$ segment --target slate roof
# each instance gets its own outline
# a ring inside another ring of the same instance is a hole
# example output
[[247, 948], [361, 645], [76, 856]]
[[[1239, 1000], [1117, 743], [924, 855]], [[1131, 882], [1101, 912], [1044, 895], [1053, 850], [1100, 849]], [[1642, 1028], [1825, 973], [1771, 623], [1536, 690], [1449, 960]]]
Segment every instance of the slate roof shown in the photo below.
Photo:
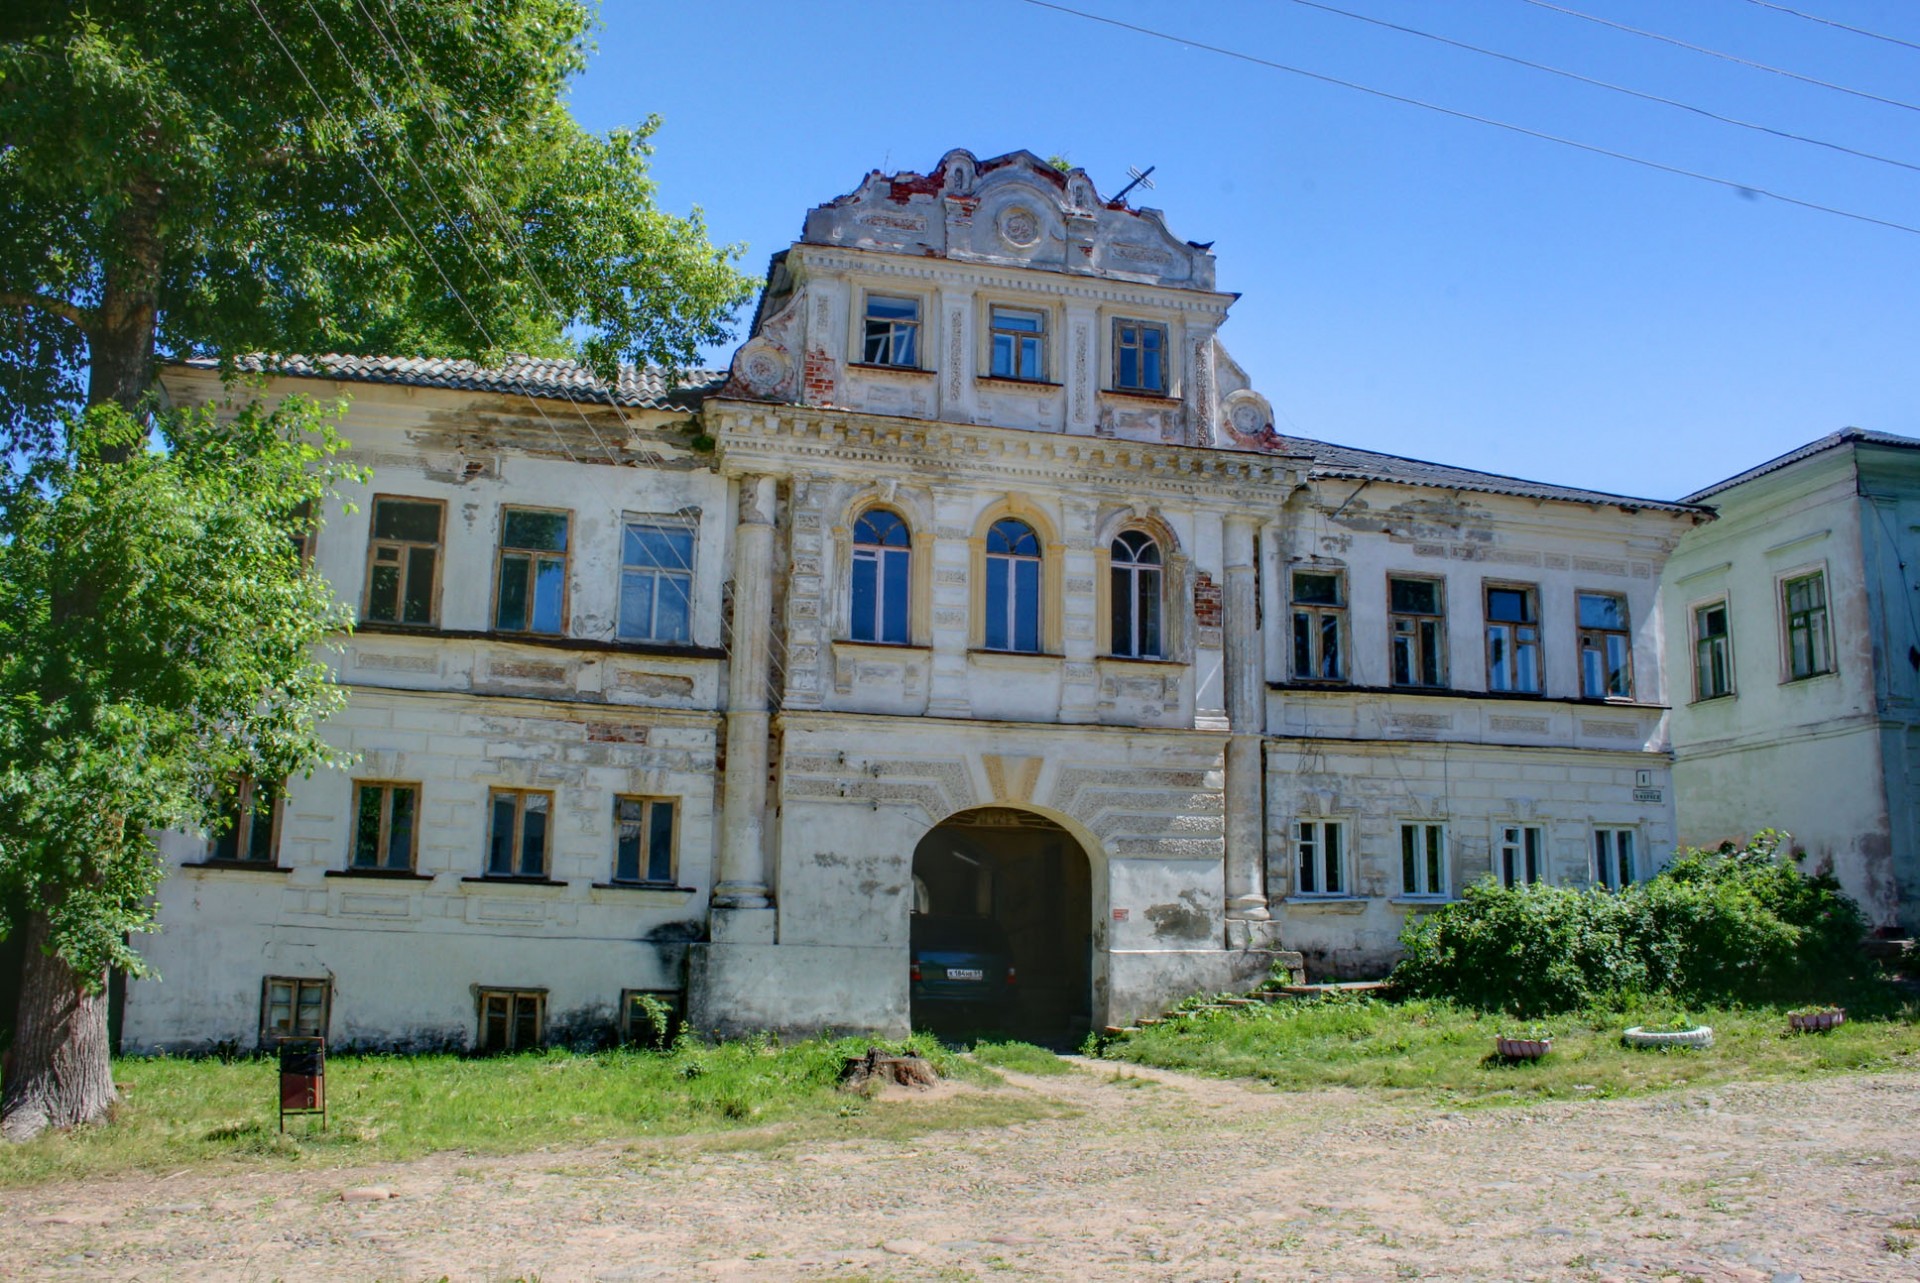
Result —
[[1691, 501], [1676, 502], [1635, 497], [1532, 481], [1287, 435], [1280, 438], [1280, 452], [1310, 459], [1309, 477], [1319, 479], [1345, 479], [1383, 482], [1521, 497], [1674, 512], [1702, 511]]
[[[727, 371], [687, 370], [670, 382], [667, 371], [654, 367], [621, 366], [616, 383], [610, 385], [581, 364], [570, 360], [513, 356], [493, 368], [470, 360], [329, 354], [325, 355], [247, 356], [236, 362], [242, 372], [458, 390], [477, 391], [608, 403], [610, 391], [615, 405], [637, 409], [690, 409], [726, 381]], [[184, 363], [194, 368], [214, 369], [218, 361], [195, 357]]]
[[1698, 502], [1740, 484], [1782, 469], [1835, 448], [1860, 444], [1885, 446], [1897, 448], [1920, 449], [1920, 439], [1906, 437], [1856, 428], [1846, 428], [1818, 439], [1750, 469], [1716, 483], [1685, 497], [1685, 502]]

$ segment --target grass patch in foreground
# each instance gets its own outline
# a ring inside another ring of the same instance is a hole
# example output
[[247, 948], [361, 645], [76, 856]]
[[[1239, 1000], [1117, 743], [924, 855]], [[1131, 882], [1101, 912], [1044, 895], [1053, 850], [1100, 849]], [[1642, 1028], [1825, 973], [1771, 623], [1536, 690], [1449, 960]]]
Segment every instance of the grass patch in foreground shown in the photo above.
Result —
[[1071, 1066], [1054, 1053], [1031, 1043], [1016, 1041], [995, 1042], [982, 1041], [974, 1044], [971, 1050], [974, 1058], [981, 1063], [999, 1069], [1034, 1075], [1055, 1075], [1071, 1072]]
[[[1494, 1103], [1618, 1095], [1684, 1085], [1920, 1066], [1920, 1007], [1880, 994], [1850, 1010], [1849, 1022], [1825, 1034], [1788, 1034], [1787, 1006], [1686, 1008], [1655, 1002], [1620, 1010], [1595, 1010], [1533, 1022], [1461, 1008], [1442, 1001], [1331, 997], [1185, 1015], [1112, 1042], [1102, 1053], [1107, 1059], [1221, 1076], [1253, 1078], [1290, 1091], [1338, 1086], [1422, 1092], [1451, 1103]], [[1717, 1044], [1707, 1051], [1637, 1050], [1623, 1046], [1619, 1034], [1630, 1025], [1658, 1025], [1684, 1017], [1714, 1027]], [[1553, 1051], [1538, 1063], [1506, 1063], [1491, 1055], [1497, 1033], [1524, 1033], [1537, 1024], [1553, 1034]]]
[[[308, 1133], [306, 1119], [290, 1119], [285, 1137], [277, 1132], [277, 1068], [269, 1058], [224, 1062], [203, 1059], [123, 1058], [114, 1062], [115, 1079], [125, 1093], [111, 1125], [47, 1134], [27, 1144], [0, 1146], [0, 1185], [95, 1177], [137, 1171], [167, 1171], [209, 1163], [336, 1166], [408, 1159], [440, 1150], [497, 1153], [824, 1120], [852, 1135], [891, 1115], [895, 1102], [876, 1102], [837, 1089], [844, 1058], [864, 1053], [872, 1040], [848, 1038], [781, 1045], [760, 1039], [711, 1046], [685, 1041], [667, 1052], [613, 1051], [583, 1055], [557, 1051], [484, 1059], [341, 1055], [328, 1058], [331, 1129]], [[998, 1075], [918, 1035], [910, 1042], [944, 1078], [985, 1086], [1000, 1084]], [[933, 1130], [945, 1102], [926, 1102], [903, 1124]], [[955, 1109], [957, 1126], [977, 1110]]]

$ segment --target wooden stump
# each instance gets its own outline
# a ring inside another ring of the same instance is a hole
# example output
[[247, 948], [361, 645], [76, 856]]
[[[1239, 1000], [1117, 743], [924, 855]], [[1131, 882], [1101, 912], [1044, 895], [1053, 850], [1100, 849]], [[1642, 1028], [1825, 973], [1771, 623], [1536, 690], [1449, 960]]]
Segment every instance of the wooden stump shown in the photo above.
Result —
[[872, 1047], [862, 1056], [847, 1058], [840, 1080], [845, 1087], [860, 1088], [873, 1084], [894, 1084], [909, 1087], [931, 1087], [939, 1082], [938, 1076], [927, 1061], [916, 1053], [895, 1054], [878, 1047]]

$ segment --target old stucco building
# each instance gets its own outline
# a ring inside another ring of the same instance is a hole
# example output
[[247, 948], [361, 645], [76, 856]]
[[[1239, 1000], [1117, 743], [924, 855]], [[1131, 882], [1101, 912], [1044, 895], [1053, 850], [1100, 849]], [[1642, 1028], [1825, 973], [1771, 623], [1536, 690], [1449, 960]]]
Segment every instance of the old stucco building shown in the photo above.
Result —
[[1808, 869], [1830, 870], [1883, 934], [1920, 932], [1920, 628], [1915, 609], [1920, 561], [1920, 440], [1847, 428], [1701, 490], [1691, 500], [1713, 505], [1719, 517], [1683, 539], [1668, 568], [1663, 589], [1671, 666], [1679, 685], [1672, 717], [1680, 832], [1687, 844], [1705, 846], [1742, 839], [1762, 823], [1788, 830]]
[[[956, 150], [926, 174], [879, 175], [808, 214], [801, 240], [780, 255], [732, 369], [672, 386], [642, 371], [606, 388], [571, 366], [331, 357], [280, 362], [264, 391], [352, 395], [344, 431], [373, 475], [317, 539], [316, 562], [363, 621], [337, 657], [352, 702], [328, 730], [357, 764], [250, 797], [233, 836], [170, 836], [161, 933], [145, 946], [163, 979], [132, 984], [124, 1037], [133, 1047], [242, 1042], [301, 1027], [353, 1044], [503, 1046], [610, 1030], [640, 993], [680, 1000], [701, 1030], [905, 1029], [909, 1012], [909, 916], [915, 909], [996, 917], [1013, 943], [1028, 1022], [1057, 1028], [1121, 1022], [1186, 994], [1261, 976], [1277, 950], [1299, 950], [1320, 975], [1384, 968], [1402, 922], [1486, 875], [1583, 883], [1645, 877], [1675, 840], [1656, 588], [1664, 559], [1704, 510], [1527, 482], [1276, 435], [1267, 403], [1218, 340], [1229, 306], [1207, 249], [1024, 152], [984, 161]], [[223, 396], [213, 371], [192, 365], [165, 379], [183, 402]]]

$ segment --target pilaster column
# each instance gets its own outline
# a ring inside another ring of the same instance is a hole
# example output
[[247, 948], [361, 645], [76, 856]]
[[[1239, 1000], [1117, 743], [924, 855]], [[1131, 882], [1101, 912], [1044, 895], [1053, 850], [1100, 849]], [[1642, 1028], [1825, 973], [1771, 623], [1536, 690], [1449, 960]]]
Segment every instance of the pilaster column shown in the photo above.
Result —
[[1253, 539], [1258, 523], [1251, 517], [1232, 515], [1225, 521], [1224, 678], [1229, 734], [1226, 757], [1225, 817], [1227, 914], [1231, 918], [1260, 921], [1269, 918], [1264, 885], [1264, 841], [1262, 737], [1264, 731], [1263, 660], [1256, 623], [1257, 602]]
[[765, 909], [772, 905], [764, 830], [769, 753], [768, 689], [770, 672], [774, 480], [764, 477], [743, 477], [739, 484], [739, 514], [733, 549], [733, 608], [726, 721], [727, 751], [718, 875], [711, 900], [716, 909]]

